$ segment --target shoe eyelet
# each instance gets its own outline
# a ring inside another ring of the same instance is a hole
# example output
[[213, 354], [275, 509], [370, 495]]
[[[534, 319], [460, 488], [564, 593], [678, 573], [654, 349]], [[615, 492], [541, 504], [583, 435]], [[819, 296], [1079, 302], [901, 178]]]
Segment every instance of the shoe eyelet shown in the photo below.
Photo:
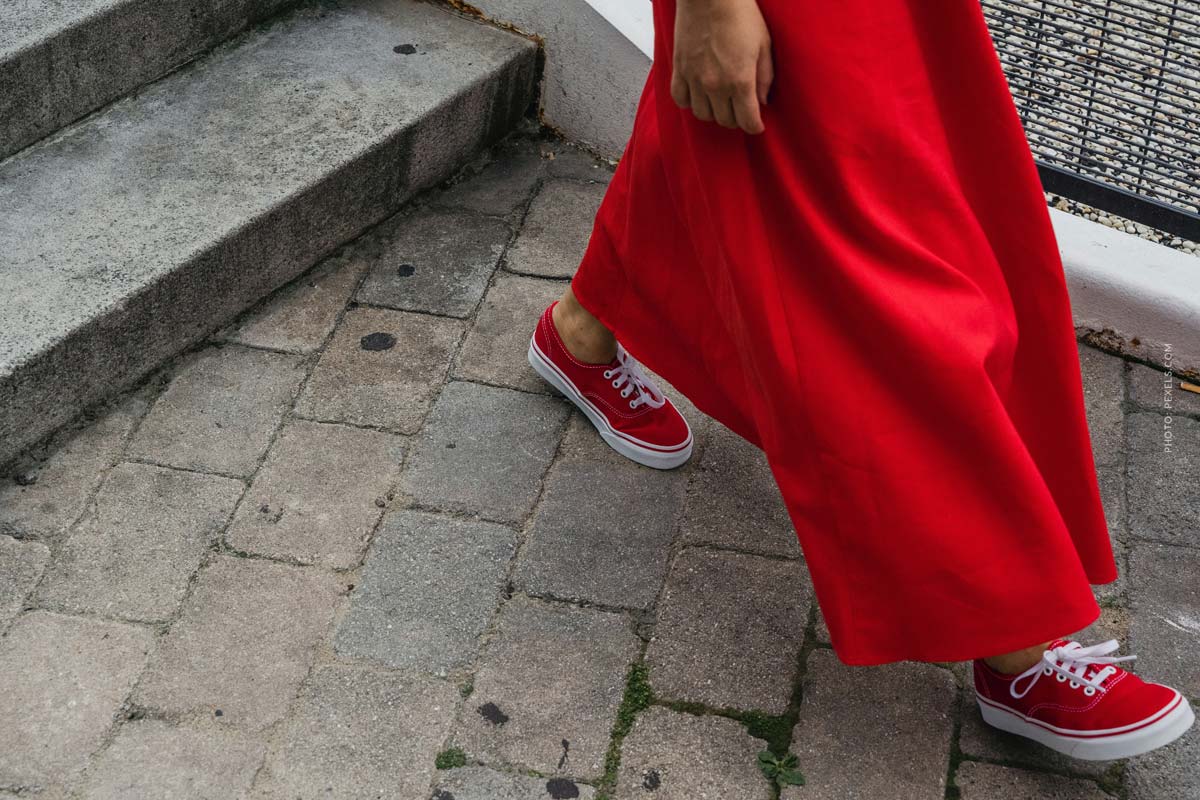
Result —
[[1047, 675], [1051, 675], [1054, 671], [1049, 667], [1047, 667], [1043, 669], [1043, 674]]
[[603, 374], [603, 375], [605, 379], [609, 379], [613, 376], [611, 370], [605, 370]]
[[1059, 682], [1066, 682], [1067, 678], [1061, 673], [1057, 673], [1056, 676], [1056, 680]]
[[619, 385], [617, 381], [613, 381], [612, 384], [613, 388], [619, 388]]
[[1071, 689], [1077, 689], [1081, 686], [1080, 685], [1077, 681], [1072, 680], [1069, 685]]
[[1084, 694], [1088, 696], [1092, 696], [1096, 694], [1097, 691], [1095, 687], [1091, 686], [1084, 687]]
[[636, 409], [637, 407], [636, 401], [631, 400], [628, 406], [632, 409]]

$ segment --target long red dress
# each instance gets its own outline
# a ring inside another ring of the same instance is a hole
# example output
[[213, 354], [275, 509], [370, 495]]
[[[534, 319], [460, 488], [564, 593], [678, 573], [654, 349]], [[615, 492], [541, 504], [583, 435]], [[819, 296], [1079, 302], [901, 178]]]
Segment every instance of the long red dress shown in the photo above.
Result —
[[1100, 499], [1083, 402], [1080, 369], [1064, 275], [1040, 181], [977, 0], [839, 0], [758, 0], [771, 33], [776, 77], [760, 136], [699, 121], [673, 103], [669, 91], [675, 1], [655, 0], [656, 56], [638, 108], [633, 134], [596, 218], [588, 250], [571, 284], [579, 302], [611, 329], [630, 353], [685, 394], [698, 408], [764, 450], [795, 527], [837, 655], [848, 665], [904, 660], [955, 661], [1013, 651], [1084, 628], [1100, 614], [1089, 584], [1115, 581], [1116, 569]]

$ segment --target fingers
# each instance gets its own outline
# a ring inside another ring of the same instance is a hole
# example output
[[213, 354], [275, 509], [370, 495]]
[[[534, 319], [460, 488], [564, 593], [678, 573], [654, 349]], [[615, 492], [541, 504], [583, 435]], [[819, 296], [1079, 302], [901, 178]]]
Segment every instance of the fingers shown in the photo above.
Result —
[[765, 106], [768, 102], [769, 92], [774, 79], [773, 57], [769, 43], [761, 49], [757, 64], [757, 101]]
[[714, 121], [714, 109], [709, 95], [698, 87], [690, 86], [689, 91], [692, 111], [694, 116], [698, 119], [704, 121]]
[[691, 108], [691, 98], [688, 83], [681, 76], [677, 67], [673, 72], [670, 90], [673, 101], [681, 108]]
[[747, 133], [755, 135], [763, 132], [764, 128], [761, 116], [759, 101], [752, 87], [736, 95], [730, 104], [736, 118], [735, 125]]

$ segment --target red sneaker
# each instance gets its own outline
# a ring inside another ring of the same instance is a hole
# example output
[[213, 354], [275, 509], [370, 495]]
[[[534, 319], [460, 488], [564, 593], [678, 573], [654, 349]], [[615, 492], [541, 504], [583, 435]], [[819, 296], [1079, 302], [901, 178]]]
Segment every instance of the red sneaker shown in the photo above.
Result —
[[1039, 664], [1016, 676], [999, 673], [980, 660], [974, 661], [974, 680], [977, 698], [984, 721], [996, 728], [1030, 738], [1057, 751], [1082, 760], [1113, 760], [1145, 753], [1175, 740], [1191, 727], [1195, 716], [1186, 698], [1167, 686], [1147, 682], [1114, 664], [1136, 656], [1110, 657], [1119, 647], [1115, 639], [1085, 648], [1076, 642], [1059, 639], [1051, 644]]
[[588, 417], [606, 443], [623, 455], [641, 464], [660, 469], [671, 469], [683, 463], [691, 456], [693, 441], [691, 430], [683, 416], [643, 371], [635, 360], [618, 344], [616, 357], [609, 364], [591, 364], [579, 361], [570, 354], [558, 333], [551, 316], [556, 300], [543, 313], [531, 339], [528, 355], [529, 362], [542, 377], [566, 396]]

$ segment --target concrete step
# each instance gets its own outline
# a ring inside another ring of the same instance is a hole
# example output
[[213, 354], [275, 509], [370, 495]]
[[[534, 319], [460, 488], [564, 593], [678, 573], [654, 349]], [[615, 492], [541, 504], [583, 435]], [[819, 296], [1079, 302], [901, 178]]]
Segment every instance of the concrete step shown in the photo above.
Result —
[[0, 159], [6, 156], [194, 58], [253, 24], [297, 4], [297, 0], [228, 0], [216, 3], [185, 0], [3, 0], [0, 4]]
[[307, 6], [222, 47], [142, 91], [0, 163], [0, 464], [90, 405], [130, 385], [171, 356], [231, 321], [240, 310], [301, 273], [337, 246], [394, 211], [416, 190], [436, 183], [518, 121], [535, 96], [535, 46], [525, 39], [411, 0], [347, 0], [337, 5]]

